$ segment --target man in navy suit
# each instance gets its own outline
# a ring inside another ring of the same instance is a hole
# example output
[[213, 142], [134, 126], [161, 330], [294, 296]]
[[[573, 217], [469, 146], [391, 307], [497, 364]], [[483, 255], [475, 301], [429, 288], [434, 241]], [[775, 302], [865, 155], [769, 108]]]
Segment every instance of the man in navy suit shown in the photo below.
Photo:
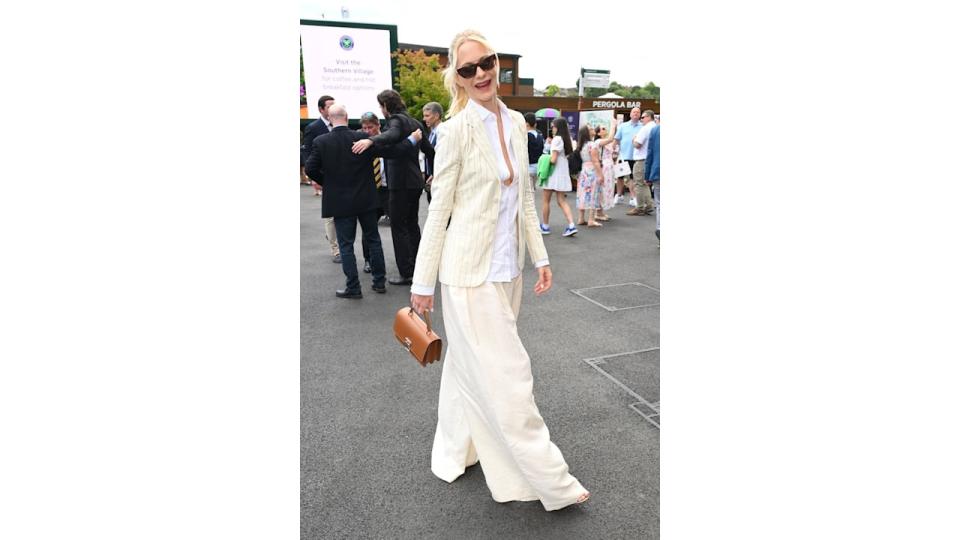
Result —
[[347, 126], [347, 111], [341, 104], [329, 105], [327, 112], [333, 127], [330, 133], [316, 137], [312, 144], [312, 149], [306, 161], [305, 170], [307, 175], [323, 186], [322, 217], [333, 218], [340, 251], [342, 268], [347, 280], [345, 289], [336, 290], [336, 297], [358, 299], [362, 297], [354, 250], [357, 222], [359, 221], [364, 239], [369, 246], [374, 292], [386, 293], [386, 270], [381, 241], [377, 227], [378, 211], [380, 204], [375, 185], [373, 163], [375, 157], [397, 157], [407, 155], [419, 145], [422, 133], [418, 130], [396, 144], [379, 145], [370, 152], [355, 155], [351, 150], [355, 142], [369, 138], [367, 134], [351, 130]]
[[[310, 123], [305, 127], [300, 149], [300, 165], [303, 170], [312, 148], [313, 140], [318, 136], [328, 133], [333, 126], [328, 118], [328, 107], [334, 103], [334, 98], [328, 95], [324, 95], [318, 99], [319, 118]], [[319, 186], [313, 181], [317, 196], [320, 193]]]

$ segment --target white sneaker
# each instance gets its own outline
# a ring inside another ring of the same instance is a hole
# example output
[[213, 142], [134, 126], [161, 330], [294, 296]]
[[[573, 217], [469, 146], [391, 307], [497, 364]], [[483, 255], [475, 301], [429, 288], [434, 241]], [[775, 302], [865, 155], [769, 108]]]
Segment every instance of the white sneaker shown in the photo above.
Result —
[[622, 195], [615, 195], [614, 199], [613, 204], [616, 205], [622, 204], [622, 199], [623, 199]]
[[631, 198], [630, 202], [630, 206], [635, 207], [637, 207], [637, 202], [636, 198]]

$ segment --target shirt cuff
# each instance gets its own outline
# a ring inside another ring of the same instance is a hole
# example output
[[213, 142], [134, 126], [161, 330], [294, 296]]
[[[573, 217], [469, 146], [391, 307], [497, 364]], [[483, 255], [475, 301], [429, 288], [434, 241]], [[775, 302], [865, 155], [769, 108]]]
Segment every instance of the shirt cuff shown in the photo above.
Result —
[[415, 146], [419, 145], [418, 144], [418, 141], [415, 139], [413, 135], [411, 135], [406, 138]]
[[544, 266], [548, 266], [549, 264], [549, 260], [547, 259], [543, 259], [534, 263], [536, 268], [540, 268]]
[[411, 293], [423, 296], [434, 296], [434, 287], [430, 287], [414, 283], [411, 286]]

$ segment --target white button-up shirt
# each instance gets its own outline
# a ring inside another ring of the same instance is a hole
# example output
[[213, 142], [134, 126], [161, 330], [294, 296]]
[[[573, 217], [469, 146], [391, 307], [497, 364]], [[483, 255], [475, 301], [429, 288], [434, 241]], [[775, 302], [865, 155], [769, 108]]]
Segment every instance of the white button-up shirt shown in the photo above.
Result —
[[501, 147], [496, 115], [471, 99], [467, 104], [481, 117], [497, 167], [498, 179], [501, 183], [500, 207], [494, 239], [494, 245], [490, 271], [485, 281], [494, 282], [510, 282], [520, 274], [517, 256], [518, 247], [517, 230], [517, 220], [519, 201], [518, 197], [519, 193], [518, 187], [522, 170], [517, 170], [517, 160], [511, 145], [512, 121], [506, 107], [498, 100], [497, 102], [503, 124], [504, 140], [514, 171], [514, 179], [509, 186], [502, 184], [510, 175]]

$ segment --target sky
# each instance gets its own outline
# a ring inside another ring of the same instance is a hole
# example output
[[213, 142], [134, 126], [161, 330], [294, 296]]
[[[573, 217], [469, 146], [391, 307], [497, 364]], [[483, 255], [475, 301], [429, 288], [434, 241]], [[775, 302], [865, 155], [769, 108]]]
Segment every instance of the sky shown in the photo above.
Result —
[[[421, 0], [406, 2], [376, 0], [358, 1], [301, 0], [299, 10], [301, 19], [328, 20], [397, 25], [399, 42], [448, 48], [454, 35], [463, 29], [472, 28], [484, 34], [498, 52], [521, 55], [518, 77], [535, 79], [534, 87], [541, 90], [551, 83], [564, 88], [574, 87], [581, 68], [604, 69], [611, 71], [610, 80], [625, 85], [644, 85], [649, 82], [664, 86], [663, 68], [658, 61], [654, 39], [639, 39], [640, 30], [631, 30], [629, 37], [623, 26], [631, 15], [624, 9], [612, 8], [613, 3], [600, 3], [604, 8], [593, 13], [585, 13], [584, 4], [570, 2], [561, 9], [558, 1], [549, 2], [485, 0], [482, 4], [460, 0]], [[640, 2], [632, 2], [633, 10], [640, 10]], [[348, 19], [342, 16], [343, 7], [348, 11]]]

